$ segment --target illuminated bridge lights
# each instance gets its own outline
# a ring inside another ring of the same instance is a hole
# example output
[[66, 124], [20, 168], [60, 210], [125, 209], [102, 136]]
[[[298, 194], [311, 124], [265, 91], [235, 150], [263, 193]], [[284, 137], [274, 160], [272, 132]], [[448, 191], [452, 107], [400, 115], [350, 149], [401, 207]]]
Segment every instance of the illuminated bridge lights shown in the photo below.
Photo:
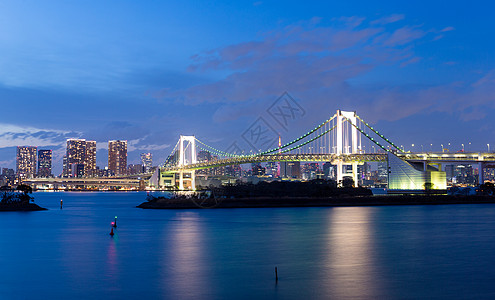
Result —
[[246, 157], [241, 157], [221, 159], [213, 161], [204, 162], [182, 166], [183, 167], [170, 167], [161, 169], [162, 172], [174, 172], [182, 170], [193, 170], [204, 169], [223, 166], [243, 164], [247, 163], [268, 162], [279, 161], [283, 162], [298, 161], [302, 161], [313, 162], [317, 161], [324, 162], [335, 162], [340, 161], [345, 163], [358, 162], [386, 161], [386, 154], [344, 154], [340, 155], [332, 154], [272, 154], [270, 155], [265, 155]]

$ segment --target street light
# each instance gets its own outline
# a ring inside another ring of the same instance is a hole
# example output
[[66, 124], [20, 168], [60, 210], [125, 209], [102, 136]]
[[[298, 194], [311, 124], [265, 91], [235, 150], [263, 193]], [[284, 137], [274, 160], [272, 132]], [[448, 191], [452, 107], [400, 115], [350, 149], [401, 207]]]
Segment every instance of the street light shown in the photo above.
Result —
[[462, 152], [465, 152], [464, 144], [460, 144], [462, 145]]
[[487, 144], [488, 150], [489, 153], [490, 151], [490, 146], [491, 145]]
[[443, 153], [444, 152], [444, 148], [443, 144], [441, 144], [442, 152]]

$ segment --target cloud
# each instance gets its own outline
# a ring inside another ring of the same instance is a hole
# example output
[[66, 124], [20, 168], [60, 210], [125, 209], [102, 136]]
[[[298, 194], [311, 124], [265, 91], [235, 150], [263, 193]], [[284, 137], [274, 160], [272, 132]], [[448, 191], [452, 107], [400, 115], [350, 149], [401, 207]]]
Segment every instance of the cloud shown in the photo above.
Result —
[[369, 24], [376, 25], [384, 25], [397, 22], [402, 20], [406, 17], [402, 14], [393, 14], [389, 16], [387, 16], [373, 21]]
[[414, 27], [406, 26], [394, 31], [389, 37], [384, 40], [383, 44], [387, 46], [399, 46], [411, 43], [411, 42], [419, 39], [426, 35], [425, 31]]
[[455, 28], [451, 26], [449, 26], [444, 28], [440, 31], [442, 32], [446, 32], [455, 30]]
[[[364, 24], [364, 18], [356, 17], [346, 17], [333, 20], [332, 26], [325, 26], [311, 21], [287, 26], [279, 30], [265, 33], [262, 39], [235, 44], [197, 54], [192, 57], [193, 62], [189, 68], [189, 72], [226, 72], [226, 76], [214, 82], [195, 85], [185, 89], [164, 89], [156, 94], [165, 99], [170, 99], [191, 105], [207, 102], [214, 103], [230, 103], [256, 101], [272, 98], [287, 90], [296, 94], [318, 89], [327, 89], [369, 72], [379, 64], [414, 63], [418, 61], [411, 49], [412, 44], [426, 35], [428, 31], [416, 26], [404, 26], [388, 33], [384, 27], [370, 24]], [[394, 16], [395, 20], [401, 16]]]
[[64, 144], [67, 138], [81, 136], [80, 132], [38, 128], [21, 126], [9, 124], [0, 124], [0, 148], [20, 146], [36, 146], [40, 147], [49, 146], [59, 146]]
[[[236, 122], [241, 118], [249, 116], [254, 118], [266, 109], [282, 92], [287, 91], [299, 99], [311, 117], [301, 123], [301, 127], [313, 125], [314, 121], [325, 119], [336, 109], [360, 111], [371, 123], [382, 120], [395, 121], [414, 115], [435, 112], [453, 114], [459, 120], [468, 121], [486, 117], [483, 108], [495, 109], [495, 72], [490, 72], [471, 82], [455, 82], [438, 85], [427, 86], [395, 80], [392, 86], [386, 78], [405, 76], [402, 70], [411, 70], [407, 66], [432, 59], [415, 54], [415, 45], [419, 43], [431, 43], [434, 36], [454, 29], [448, 26], [440, 31], [410, 24], [388, 28], [386, 24], [404, 19], [404, 15], [394, 15], [385, 20], [368, 22], [360, 17], [334, 19], [329, 26], [322, 20], [297, 23], [262, 34], [261, 38], [206, 51], [193, 56], [189, 70], [194, 74], [224, 72], [225, 76], [216, 81], [196, 85], [182, 89], [167, 89], [160, 95], [165, 99], [192, 105], [217, 103], [217, 110], [211, 117], [214, 122]], [[376, 72], [377, 67], [388, 68], [389, 73], [382, 82], [372, 85], [359, 79], [383, 76], [382, 71]]]

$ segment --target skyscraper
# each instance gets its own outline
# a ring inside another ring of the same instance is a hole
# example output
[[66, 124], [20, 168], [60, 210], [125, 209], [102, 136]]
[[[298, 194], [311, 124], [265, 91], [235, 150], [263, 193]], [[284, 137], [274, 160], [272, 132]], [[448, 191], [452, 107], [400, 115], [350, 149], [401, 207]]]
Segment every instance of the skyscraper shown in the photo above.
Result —
[[284, 178], [293, 178], [298, 179], [301, 177], [300, 166], [300, 162], [296, 161], [294, 162], [281, 162], [281, 167], [280, 176]]
[[122, 175], [126, 174], [127, 160], [127, 141], [114, 140], [108, 142], [108, 169], [114, 171], [116, 175]]
[[52, 150], [39, 150], [38, 153], [38, 177], [51, 177], [52, 175]]
[[[96, 168], [96, 141], [87, 141], [84, 139], [67, 139], [67, 145], [66, 162], [64, 170], [64, 176], [76, 177], [85, 176], [94, 176]], [[72, 170], [73, 166], [77, 166], [77, 170]]]
[[86, 148], [84, 166], [84, 172], [85, 176], [89, 176], [91, 177], [96, 175], [96, 141], [86, 141]]
[[16, 163], [16, 174], [22, 179], [35, 177], [36, 171], [36, 165], [37, 147], [29, 146], [17, 146]]
[[83, 139], [67, 139], [66, 158], [66, 166], [67, 170], [64, 170], [64, 175], [72, 177], [76, 174], [80, 173], [80, 169], [77, 173], [76, 170], [71, 170], [74, 166], [82, 164], [84, 165], [86, 156], [86, 141]]
[[149, 172], [152, 166], [152, 154], [150, 153], [141, 153], [141, 159], [142, 165], [144, 169], [144, 172]]

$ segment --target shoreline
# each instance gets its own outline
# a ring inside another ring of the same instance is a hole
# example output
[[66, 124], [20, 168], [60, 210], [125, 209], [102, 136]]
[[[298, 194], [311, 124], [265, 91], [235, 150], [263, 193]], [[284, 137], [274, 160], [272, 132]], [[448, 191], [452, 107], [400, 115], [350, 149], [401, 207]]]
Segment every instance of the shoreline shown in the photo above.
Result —
[[41, 207], [38, 205], [34, 203], [30, 203], [22, 204], [14, 203], [12, 204], [0, 204], [0, 211], [39, 211], [48, 210], [45, 208]]
[[338, 207], [361, 206], [420, 205], [472, 204], [495, 204], [495, 197], [482, 195], [466, 196], [436, 195], [419, 195], [383, 196], [378, 195], [374, 196], [350, 196], [317, 198], [301, 197], [289, 197], [271, 198], [267, 197], [251, 198], [208, 199], [204, 200], [194, 199], [167, 199], [161, 198], [155, 201], [149, 202], [144, 202], [136, 207], [146, 209], [187, 209], [210, 208], [261, 208], [284, 207]]

